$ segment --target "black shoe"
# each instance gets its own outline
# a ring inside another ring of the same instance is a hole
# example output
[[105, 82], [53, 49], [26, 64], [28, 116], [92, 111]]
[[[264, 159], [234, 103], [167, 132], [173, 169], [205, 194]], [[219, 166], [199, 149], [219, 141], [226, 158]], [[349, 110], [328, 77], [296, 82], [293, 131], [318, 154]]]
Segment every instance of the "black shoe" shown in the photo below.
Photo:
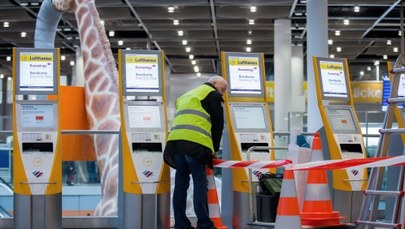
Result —
[[75, 185], [71, 182], [66, 182], [68, 186], [73, 186]]

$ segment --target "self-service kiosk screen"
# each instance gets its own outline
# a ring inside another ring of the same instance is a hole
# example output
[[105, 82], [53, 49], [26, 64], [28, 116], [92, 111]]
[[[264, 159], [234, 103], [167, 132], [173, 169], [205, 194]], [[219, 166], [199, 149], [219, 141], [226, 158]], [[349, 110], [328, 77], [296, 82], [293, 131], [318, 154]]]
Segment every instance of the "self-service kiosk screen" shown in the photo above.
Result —
[[54, 109], [56, 109], [54, 104], [20, 104], [19, 109], [19, 120], [20, 126], [22, 130], [29, 130], [42, 129], [40, 130], [48, 129], [52, 129], [56, 127], [57, 114]]
[[128, 122], [129, 128], [134, 128], [138, 129], [143, 128], [152, 128], [157, 129], [162, 128], [161, 119], [160, 107], [158, 106], [148, 106], [132, 105], [128, 105]]
[[351, 108], [344, 108], [328, 107], [327, 110], [328, 117], [332, 128], [335, 133], [358, 133], [359, 131], [356, 124]]
[[237, 105], [239, 106], [233, 106], [233, 112], [236, 129], [240, 131], [251, 129], [254, 130], [263, 130], [267, 129], [266, 120], [264, 110], [262, 106], [250, 106], [246, 105], [242, 106]]
[[343, 59], [333, 59], [319, 58], [319, 64], [318, 62], [319, 67], [318, 72], [320, 78], [322, 94], [323, 99], [326, 100], [330, 99], [335, 100], [348, 100], [349, 97], [348, 78], [345, 67], [346, 63]]

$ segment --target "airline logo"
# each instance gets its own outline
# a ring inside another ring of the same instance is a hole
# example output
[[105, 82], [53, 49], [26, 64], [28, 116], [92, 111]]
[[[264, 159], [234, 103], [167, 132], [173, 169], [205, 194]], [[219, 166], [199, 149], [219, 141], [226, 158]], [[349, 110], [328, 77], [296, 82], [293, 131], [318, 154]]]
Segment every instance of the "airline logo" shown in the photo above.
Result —
[[33, 175], [38, 178], [42, 176], [43, 174], [43, 172], [38, 170], [36, 170], [32, 172]]
[[321, 61], [320, 64], [320, 69], [323, 70], [330, 70], [339, 71], [343, 71], [343, 63], [331, 62], [327, 62]]
[[126, 63], [139, 64], [152, 64], [154, 67], [158, 62], [158, 56], [156, 55], [127, 55], [126, 58]]
[[51, 53], [21, 53], [20, 57], [20, 61], [23, 62], [53, 62], [53, 54]]
[[152, 171], [145, 170], [143, 171], [143, 175], [145, 175], [147, 177], [149, 177], [153, 175], [153, 172]]
[[229, 65], [238, 66], [259, 66], [259, 58], [253, 58], [235, 57], [229, 57]]

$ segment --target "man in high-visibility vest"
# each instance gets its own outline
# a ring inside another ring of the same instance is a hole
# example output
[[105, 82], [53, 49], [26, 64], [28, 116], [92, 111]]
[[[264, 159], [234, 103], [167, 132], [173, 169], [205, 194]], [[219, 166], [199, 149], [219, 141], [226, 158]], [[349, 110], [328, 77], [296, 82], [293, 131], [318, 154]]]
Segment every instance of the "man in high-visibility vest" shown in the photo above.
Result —
[[164, 159], [167, 164], [176, 169], [174, 193], [173, 194], [173, 204], [175, 223], [175, 229], [189, 229], [193, 228], [190, 221], [186, 215], [186, 206], [187, 190], [189, 186], [190, 174], [192, 175], [194, 187], [194, 193], [193, 198], [194, 210], [198, 219], [197, 224], [197, 229], [214, 229], [215, 227], [209, 216], [207, 197], [207, 185], [206, 166], [213, 168], [213, 159], [218, 151], [222, 134], [224, 124], [223, 109], [222, 105], [223, 101], [222, 97], [227, 89], [227, 83], [225, 79], [220, 76], [213, 76], [205, 83], [198, 87], [191, 90], [179, 97], [176, 101], [176, 113], [164, 152]]

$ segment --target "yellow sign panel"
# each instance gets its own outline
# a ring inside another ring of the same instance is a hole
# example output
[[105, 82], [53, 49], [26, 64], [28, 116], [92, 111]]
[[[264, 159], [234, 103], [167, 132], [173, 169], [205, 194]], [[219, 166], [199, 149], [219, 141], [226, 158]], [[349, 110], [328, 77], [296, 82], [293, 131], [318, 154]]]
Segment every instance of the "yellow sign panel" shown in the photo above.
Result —
[[142, 55], [144, 56], [136, 55], [127, 55], [126, 58], [126, 63], [149, 64], [157, 64], [158, 62], [158, 57], [155, 55]]
[[[382, 87], [383, 89], [382, 81], [363, 81], [359, 82], [351, 82], [351, 87], [354, 103], [381, 103], [382, 93]], [[275, 85], [274, 81], [266, 81], [267, 95], [267, 102], [274, 103], [274, 97]], [[303, 95], [307, 98], [307, 83], [305, 80], [303, 83]]]
[[44, 54], [26, 53], [28, 54], [24, 54], [20, 55], [20, 61], [23, 62], [52, 62], [53, 60], [53, 54], [51, 53]]
[[246, 66], [258, 66], [259, 64], [259, 59], [257, 58], [253, 58], [235, 57], [229, 57], [229, 65]]

